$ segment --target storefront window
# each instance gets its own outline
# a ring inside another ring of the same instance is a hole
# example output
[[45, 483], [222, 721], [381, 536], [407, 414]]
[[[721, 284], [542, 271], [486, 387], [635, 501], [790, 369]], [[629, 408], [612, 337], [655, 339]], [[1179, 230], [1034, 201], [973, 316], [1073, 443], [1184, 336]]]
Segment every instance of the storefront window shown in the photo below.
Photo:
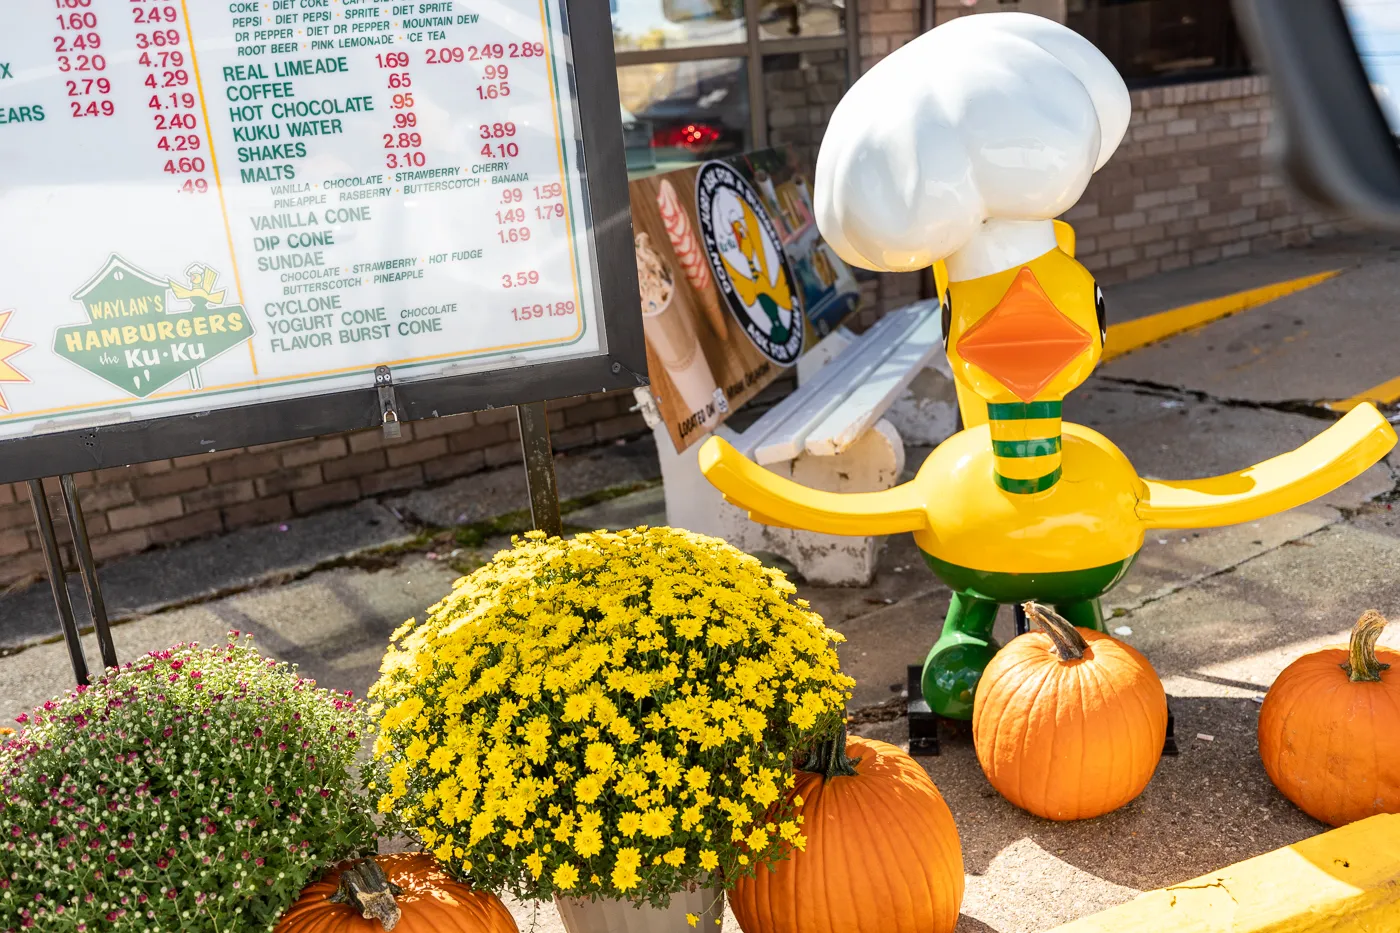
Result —
[[759, 25], [760, 36], [765, 39], [803, 37], [837, 36], [842, 34], [845, 20], [845, 0], [765, 0], [760, 4]]
[[618, 68], [618, 75], [628, 167], [633, 175], [674, 169], [688, 163], [736, 154], [752, 147], [747, 65], [743, 58], [643, 64]]
[[1069, 0], [1066, 9], [1066, 24], [1092, 41], [1113, 63], [1132, 87], [1188, 80], [1201, 80], [1250, 73], [1251, 66], [1229, 3], [1224, 0]]
[[632, 177], [674, 169], [685, 164], [778, 145], [791, 145], [810, 161], [836, 103], [853, 79], [850, 62], [858, 60], [858, 39], [853, 30], [858, 18], [851, 0], [610, 0], [628, 170]]
[[766, 56], [763, 65], [764, 102], [769, 145], [793, 147], [809, 166], [814, 166], [818, 148], [827, 124], [847, 86], [846, 52], [838, 49]]
[[743, 0], [612, 0], [612, 19], [615, 49], [619, 51], [642, 51], [656, 49], [735, 44], [746, 42], [746, 26]]

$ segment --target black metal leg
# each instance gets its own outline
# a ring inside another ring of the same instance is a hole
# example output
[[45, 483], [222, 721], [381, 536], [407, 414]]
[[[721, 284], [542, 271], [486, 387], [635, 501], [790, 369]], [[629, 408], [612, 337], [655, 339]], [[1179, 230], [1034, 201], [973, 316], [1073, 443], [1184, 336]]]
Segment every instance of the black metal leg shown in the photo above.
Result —
[[1021, 603], [1013, 604], [1014, 615], [1015, 635], [1018, 636], [1030, 632], [1030, 624], [1026, 613]]
[[60, 477], [61, 488], [80, 576], [91, 614], [95, 632], [98, 640], [104, 668], [118, 667], [118, 658], [110, 628], [104, 599], [96, 572], [85, 521], [72, 475], [65, 474]]
[[54, 599], [76, 683], [81, 686], [90, 684], [90, 676], [66, 587], [66, 578], [42, 480], [29, 480], [28, 486], [42, 550]]
[[939, 756], [941, 751], [938, 733], [940, 717], [931, 710], [922, 693], [922, 665], [909, 665], [907, 669], [907, 706], [910, 752], [911, 756]]
[[1175, 756], [1179, 754], [1179, 749], [1175, 738], [1174, 719], [1170, 701], [1168, 701], [1168, 715], [1166, 733], [1163, 750], [1163, 755]]
[[556, 476], [545, 402], [517, 405], [518, 416], [531, 510], [534, 527], [550, 536], [560, 536], [562, 531]]

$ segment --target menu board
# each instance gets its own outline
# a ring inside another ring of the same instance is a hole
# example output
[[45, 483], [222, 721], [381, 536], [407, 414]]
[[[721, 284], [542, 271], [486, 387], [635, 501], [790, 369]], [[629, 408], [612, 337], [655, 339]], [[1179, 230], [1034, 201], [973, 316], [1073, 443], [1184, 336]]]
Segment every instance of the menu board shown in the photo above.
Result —
[[387, 364], [397, 383], [602, 353], [596, 259], [591, 241], [576, 101], [570, 89], [563, 0], [27, 0], [0, 5], [0, 416], [0, 439], [373, 386], [374, 367]]

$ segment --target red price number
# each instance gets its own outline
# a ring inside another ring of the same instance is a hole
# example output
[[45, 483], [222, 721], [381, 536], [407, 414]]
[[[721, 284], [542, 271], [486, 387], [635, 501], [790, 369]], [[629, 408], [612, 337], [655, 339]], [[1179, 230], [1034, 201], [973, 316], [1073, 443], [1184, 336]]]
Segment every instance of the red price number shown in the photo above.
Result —
[[489, 144], [483, 145], [480, 151], [480, 155], [487, 158], [495, 158], [500, 159], [517, 157], [519, 153], [519, 148], [518, 144], [512, 142], [495, 145]]
[[80, 97], [111, 93], [111, 82], [108, 78], [66, 80], [67, 93], [69, 97]]
[[170, 29], [166, 30], [158, 30], [151, 32], [137, 32], [136, 37], [136, 45], [138, 49], [161, 48], [176, 46], [181, 43], [181, 36], [177, 29]]
[[407, 68], [410, 60], [407, 52], [391, 52], [378, 54], [376, 57], [379, 67], [387, 69], [398, 69]]
[[75, 31], [96, 29], [98, 21], [96, 13], [88, 11], [60, 14], [56, 17], [60, 30]]
[[531, 232], [528, 227], [513, 227], [498, 231], [498, 237], [502, 243], [509, 243], [524, 242], [530, 240]]
[[540, 277], [538, 272], [533, 270], [528, 270], [502, 276], [502, 287], [507, 289], [515, 287], [523, 287], [538, 284]]
[[157, 144], [157, 149], [164, 151], [174, 151], [179, 152], [200, 150], [202, 146], [202, 140], [200, 136], [193, 134], [162, 136]]
[[115, 104], [110, 100], [90, 101], [85, 104], [78, 101], [70, 101], [71, 113], [72, 117], [102, 117], [115, 115]]
[[496, 212], [498, 224], [518, 224], [525, 222], [525, 211], [523, 207], [518, 207]]
[[87, 55], [81, 54], [72, 56], [61, 55], [57, 58], [59, 69], [63, 73], [74, 72], [98, 72], [105, 71], [107, 64], [105, 57], [100, 54]]
[[101, 36], [95, 32], [88, 32], [69, 36], [60, 35], [53, 38], [56, 53], [64, 53], [72, 51], [82, 51], [95, 50], [101, 48]]
[[557, 202], [552, 204], [536, 205], [535, 212], [538, 218], [542, 220], [561, 219], [565, 216], [563, 202]]
[[426, 165], [426, 154], [420, 151], [410, 151], [401, 153], [390, 153], [386, 155], [386, 168], [390, 169], [422, 167]]
[[467, 60], [467, 51], [460, 47], [445, 47], [441, 48], [430, 48], [426, 50], [426, 63], [430, 65], [441, 64], [459, 63]]
[[183, 52], [176, 50], [166, 49], [153, 52], [149, 51], [143, 52], [138, 59], [138, 64], [147, 68], [154, 68], [181, 67], [185, 64]]
[[575, 305], [572, 300], [548, 303], [539, 303], [523, 305], [512, 309], [512, 316], [517, 321], [525, 321], [549, 317], [557, 317], [572, 316], [575, 312]]
[[182, 110], [193, 110], [196, 105], [195, 95], [191, 92], [172, 92], [164, 95], [153, 95], [148, 102], [148, 109], [159, 110], [169, 109]]
[[197, 121], [194, 113], [178, 113], [169, 115], [163, 114], [157, 114], [153, 115], [155, 129], [162, 132], [170, 130], [194, 130], [197, 126]]
[[183, 158], [167, 160], [163, 169], [165, 173], [177, 175], [183, 174], [200, 173], [206, 171], [206, 164], [204, 159], [199, 157], [181, 157]]

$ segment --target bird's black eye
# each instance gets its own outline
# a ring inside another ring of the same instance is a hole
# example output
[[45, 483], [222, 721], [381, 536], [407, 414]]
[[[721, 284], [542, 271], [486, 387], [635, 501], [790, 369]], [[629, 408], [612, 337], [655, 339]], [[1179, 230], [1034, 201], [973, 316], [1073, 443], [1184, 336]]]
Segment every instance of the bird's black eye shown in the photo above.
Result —
[[942, 337], [943, 347], [946, 353], [949, 340], [949, 332], [951, 324], [951, 291], [946, 289], [942, 307], [941, 315]]
[[1101, 288], [1096, 285], [1095, 290], [1096, 310], [1101, 339], [1101, 345], [1106, 345], [1106, 312], [1103, 294]]

